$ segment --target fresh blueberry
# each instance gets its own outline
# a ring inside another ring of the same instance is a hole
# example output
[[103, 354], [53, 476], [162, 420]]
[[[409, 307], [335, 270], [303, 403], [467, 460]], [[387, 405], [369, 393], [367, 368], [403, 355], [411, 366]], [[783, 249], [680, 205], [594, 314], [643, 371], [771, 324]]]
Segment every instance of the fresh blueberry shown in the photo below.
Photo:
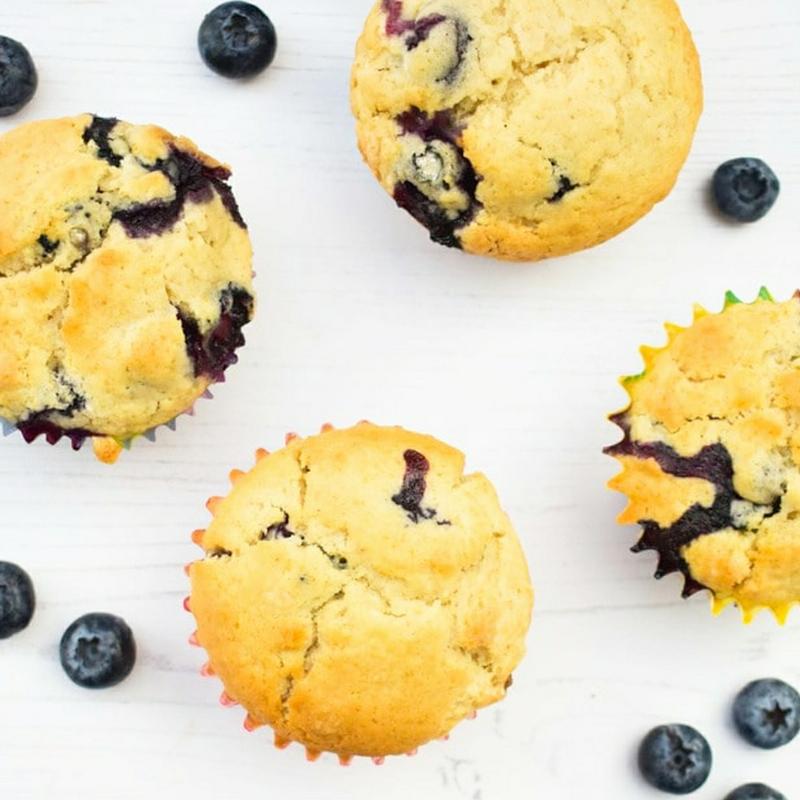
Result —
[[675, 724], [660, 726], [654, 729], [646, 736], [640, 747], [638, 760], [641, 772], [646, 781], [656, 788], [669, 793], [682, 795], [695, 791], [705, 783], [710, 773], [712, 764], [712, 752], [706, 739], [696, 730], [688, 726]]
[[20, 43], [10, 38], [0, 35], [0, 117], [12, 115], [25, 106], [32, 98], [35, 93], [38, 83], [37, 71], [28, 50]]
[[136, 660], [136, 647], [131, 629], [121, 618], [105, 613], [91, 613], [81, 617], [69, 626], [62, 637], [60, 645], [60, 657], [62, 666], [68, 677], [79, 686], [93, 689], [110, 687], [122, 682], [130, 673]]
[[786, 800], [786, 797], [781, 793], [764, 784], [758, 783], [751, 783], [743, 786], [736, 789], [727, 796], [724, 800]]
[[754, 222], [765, 216], [773, 206], [780, 192], [780, 182], [770, 167], [758, 158], [737, 158], [724, 163], [716, 171], [713, 180], [713, 191], [716, 202], [722, 213], [740, 222]]
[[251, 77], [263, 71], [272, 63], [277, 49], [277, 35], [271, 20], [256, 6], [243, 2], [226, 2], [216, 8], [206, 16], [199, 30], [198, 43], [202, 58], [211, 69], [224, 77], [233, 78]]
[[35, 609], [35, 596], [32, 582], [28, 574], [18, 566], [8, 562], [0, 561], [0, 640], [8, 638], [24, 630], [30, 622]]
[[775, 679], [763, 679], [748, 684], [738, 695], [734, 703], [733, 716], [735, 725], [741, 735], [748, 743], [763, 749], [772, 749], [786, 745], [794, 739], [800, 731], [800, 694], [792, 687], [782, 681]]

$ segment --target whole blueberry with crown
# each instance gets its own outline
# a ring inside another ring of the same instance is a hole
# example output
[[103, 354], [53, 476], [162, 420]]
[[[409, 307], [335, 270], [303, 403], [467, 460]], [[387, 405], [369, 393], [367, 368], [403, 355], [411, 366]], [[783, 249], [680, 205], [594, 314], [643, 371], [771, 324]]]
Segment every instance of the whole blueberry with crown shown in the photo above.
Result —
[[198, 32], [198, 45], [202, 58], [209, 67], [220, 75], [230, 78], [246, 78], [259, 74], [271, 64], [275, 56], [277, 47], [277, 35], [271, 20], [261, 9], [251, 3], [241, 2], [227, 2], [218, 6], [205, 17]]
[[677, 724], [659, 726], [648, 733], [640, 745], [638, 756], [638, 763], [642, 775], [648, 783], [659, 790], [673, 794], [682, 795], [692, 793], [706, 783], [711, 771], [713, 758], [711, 749], [706, 739], [695, 729], [690, 726]]
[[60, 662], [66, 674], [76, 685], [90, 689], [106, 689], [121, 683], [132, 672], [136, 659], [136, 646], [132, 631], [124, 620], [114, 615], [105, 613], [88, 613], [74, 621], [63, 634], [60, 644]]
[[800, 351], [800, 294], [779, 303], [763, 288], [754, 302], [747, 304], [728, 292], [723, 310], [715, 315], [697, 306], [689, 328], [667, 325], [668, 343], [662, 348], [642, 347], [645, 370], [621, 381], [630, 398], [627, 408], [611, 417], [624, 433], [621, 441], [606, 449], [624, 468], [608, 485], [628, 496], [628, 504], [618, 521], [639, 524], [643, 530], [634, 552], [652, 551], [657, 554], [657, 579], [676, 572], [684, 577], [684, 597], [708, 590], [718, 612], [731, 602], [739, 605], [747, 622], [761, 609], [770, 609], [782, 623], [800, 598], [800, 434], [795, 421], [800, 413], [800, 372], [795, 358]]
[[29, 575], [19, 566], [10, 562], [0, 561], [0, 640], [8, 638], [23, 631], [29, 625], [35, 610], [35, 594], [33, 584]]
[[16, 113], [29, 103], [36, 91], [38, 83], [38, 76], [36, 68], [30, 54], [23, 44], [11, 38], [0, 35], [0, 117], [10, 116]]
[[751, 223], [763, 218], [771, 209], [777, 200], [780, 192], [780, 182], [770, 167], [762, 159], [752, 158], [737, 158], [724, 163], [715, 172], [712, 185], [714, 198], [720, 211], [728, 217], [739, 222]]
[[136, 435], [154, 436], [154, 429], [185, 413], [237, 359], [235, 350], [244, 344], [242, 329], [253, 315], [252, 252], [247, 230], [229, 185], [230, 169], [199, 150], [191, 141], [154, 126], [137, 126], [111, 118], [83, 116], [30, 123], [0, 137], [0, 415], [7, 432], [18, 430], [27, 442], [43, 436], [52, 444], [66, 436], [76, 449], [90, 438], [100, 459], [112, 462]]
[[733, 708], [733, 718], [735, 726], [744, 739], [754, 746], [763, 749], [773, 749], [785, 746], [794, 740], [800, 732], [800, 693], [790, 685], [778, 679], [761, 679], [750, 683], [737, 695]]

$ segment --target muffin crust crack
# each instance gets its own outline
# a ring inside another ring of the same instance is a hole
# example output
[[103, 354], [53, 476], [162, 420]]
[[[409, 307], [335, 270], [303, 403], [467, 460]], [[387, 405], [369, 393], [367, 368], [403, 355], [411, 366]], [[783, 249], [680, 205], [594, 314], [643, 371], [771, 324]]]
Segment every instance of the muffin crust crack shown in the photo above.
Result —
[[[318, 628], [318, 617], [321, 612], [333, 603], [345, 598], [345, 587], [343, 586], [321, 604], [311, 609], [310, 614], [312, 629], [312, 638], [304, 652], [302, 661], [303, 667], [302, 675], [297, 677], [291, 672], [287, 670], [284, 676], [284, 686], [281, 696], [281, 716], [283, 724], [287, 725], [290, 711], [289, 706], [292, 695], [298, 684], [308, 677], [313, 668], [315, 655], [321, 645]], [[281, 660], [282, 669], [287, 669]]]

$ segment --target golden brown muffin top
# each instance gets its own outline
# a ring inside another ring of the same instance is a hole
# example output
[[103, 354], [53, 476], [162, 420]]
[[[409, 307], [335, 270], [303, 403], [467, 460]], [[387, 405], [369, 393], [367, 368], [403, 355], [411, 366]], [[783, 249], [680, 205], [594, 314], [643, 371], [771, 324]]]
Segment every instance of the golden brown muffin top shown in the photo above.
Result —
[[27, 439], [44, 433], [51, 441], [67, 434], [77, 446], [88, 436], [96, 436], [102, 450], [168, 421], [189, 407], [235, 358], [232, 351], [243, 342], [240, 330], [252, 314], [252, 252], [245, 227], [228, 184], [229, 169], [199, 151], [192, 142], [155, 127], [85, 116], [29, 123], [0, 137], [0, 416], [18, 426]]
[[659, 554], [658, 577], [680, 571], [686, 579], [685, 594], [710, 589], [718, 609], [735, 601], [749, 620], [759, 608], [769, 608], [782, 620], [800, 597], [800, 298], [778, 303], [763, 289], [757, 301], [746, 305], [729, 293], [724, 311], [715, 315], [698, 308], [689, 329], [668, 325], [669, 342], [663, 349], [643, 348], [646, 371], [623, 381], [631, 399], [629, 407], [612, 419], [624, 430], [624, 440], [608, 450], [624, 467], [610, 485], [628, 495], [629, 504], [619, 521], [641, 523], [645, 532], [636, 550], [655, 550]]
[[269, 724], [281, 741], [299, 741], [313, 751], [375, 756], [402, 753], [447, 733], [461, 719], [504, 696], [511, 674], [521, 659], [532, 606], [532, 591], [521, 546], [488, 480], [480, 474], [464, 475], [464, 455], [428, 436], [366, 424], [289, 443], [285, 449], [262, 459], [250, 473], [233, 473], [234, 487], [225, 499], [212, 502], [214, 520], [200, 540], [207, 556], [191, 566], [191, 609], [198, 622], [198, 638], [228, 694], [247, 709], [252, 724]]

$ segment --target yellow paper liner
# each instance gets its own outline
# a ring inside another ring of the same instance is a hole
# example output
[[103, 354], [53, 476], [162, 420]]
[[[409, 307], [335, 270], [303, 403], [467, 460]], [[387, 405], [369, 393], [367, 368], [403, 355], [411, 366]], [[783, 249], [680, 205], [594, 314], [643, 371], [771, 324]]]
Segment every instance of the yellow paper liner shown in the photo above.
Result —
[[[666, 343], [659, 347], [644, 345], [639, 348], [644, 366], [642, 371], [634, 375], [624, 376], [618, 380], [629, 397], [629, 402], [623, 409], [610, 415], [608, 419], [627, 433], [621, 422], [632, 406], [633, 398], [631, 386], [645, 377], [654, 364], [658, 356], [669, 349], [677, 337], [701, 319], [714, 313], [709, 311], [699, 304], [693, 306], [693, 315], [691, 325], [683, 326], [668, 322], [663, 325], [668, 336]], [[711, 611], [717, 617], [729, 606], [734, 605], [739, 606], [744, 624], [750, 625], [761, 611], [770, 611], [780, 625], [785, 625], [793, 607], [800, 605], [800, 601], [776, 604], [772, 606], [745, 602], [738, 598], [729, 596], [721, 597], [708, 587], [702, 588], [711, 594]], [[626, 466], [619, 456], [609, 453], [623, 464], [623, 469], [608, 482], [608, 489], [626, 494], [621, 487], [622, 480], [626, 473]], [[733, 292], [729, 291], [725, 295], [723, 306], [719, 313], [723, 314], [732, 306], [744, 303]], [[767, 287], [762, 287], [750, 305], [762, 302], [776, 302]], [[626, 495], [628, 504], [618, 518], [620, 522], [631, 507], [632, 499]], [[800, 300], [800, 289], [794, 293], [793, 298]], [[605, 451], [613, 450], [614, 445]]]

